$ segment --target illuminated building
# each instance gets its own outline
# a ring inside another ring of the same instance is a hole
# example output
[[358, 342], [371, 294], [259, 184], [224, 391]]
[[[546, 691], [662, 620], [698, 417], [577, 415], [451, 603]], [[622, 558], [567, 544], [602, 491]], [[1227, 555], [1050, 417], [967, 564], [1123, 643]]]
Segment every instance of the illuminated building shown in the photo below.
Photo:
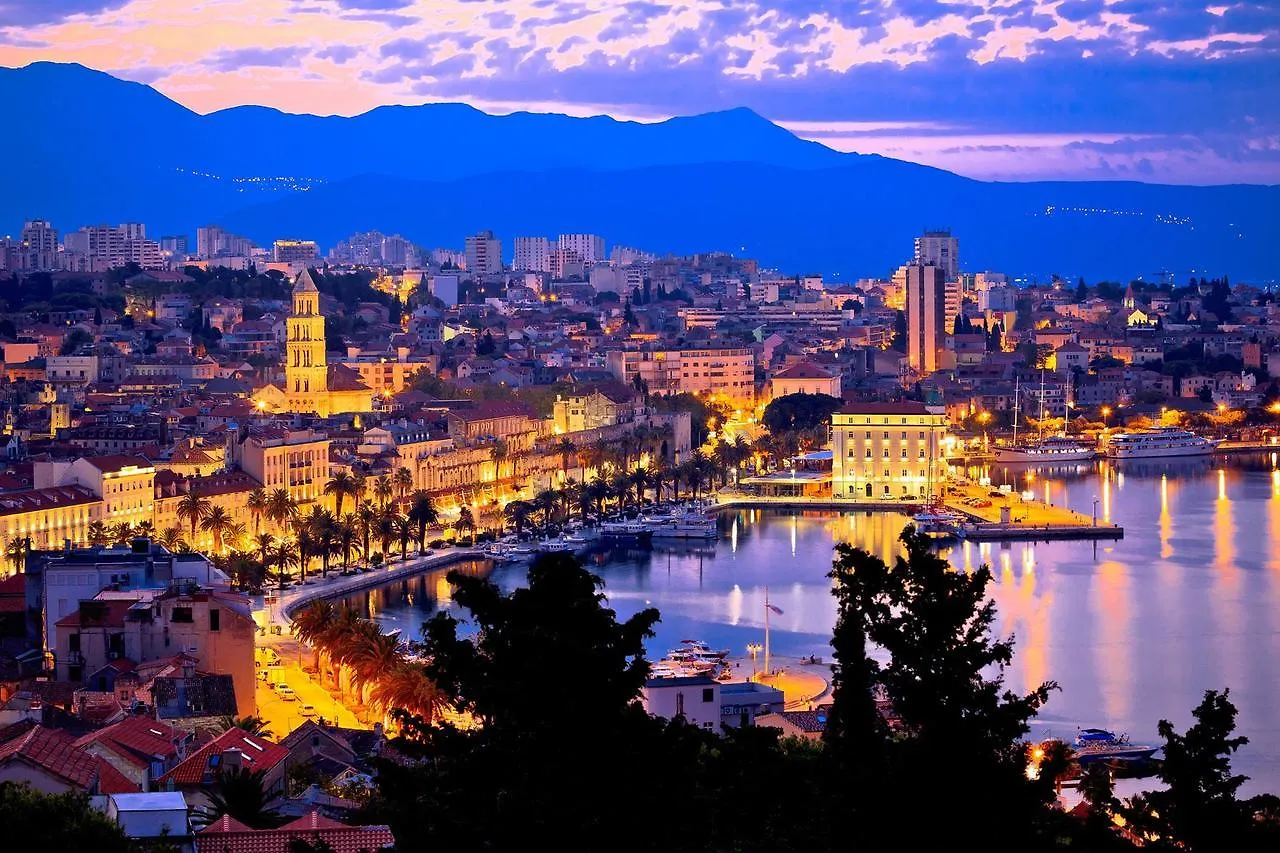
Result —
[[297, 277], [292, 296], [292, 312], [285, 323], [287, 328], [284, 399], [286, 411], [301, 413], [315, 413], [322, 417], [341, 412], [368, 412], [372, 410], [372, 392], [360, 379], [359, 374], [342, 365], [328, 366], [326, 357], [324, 317], [320, 310], [320, 294], [309, 272], [305, 270]]
[[833, 492], [834, 497], [853, 499], [898, 499], [913, 494], [923, 500], [937, 493], [946, 471], [946, 462], [941, 446], [947, 425], [946, 414], [935, 413], [920, 403], [903, 402], [899, 403], [858, 403], [848, 405], [832, 416]]

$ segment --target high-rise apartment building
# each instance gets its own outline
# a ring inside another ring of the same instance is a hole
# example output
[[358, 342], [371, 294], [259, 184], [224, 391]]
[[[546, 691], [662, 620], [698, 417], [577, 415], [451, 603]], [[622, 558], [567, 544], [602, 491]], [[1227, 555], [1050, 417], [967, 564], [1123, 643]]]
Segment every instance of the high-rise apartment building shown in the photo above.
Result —
[[197, 229], [197, 257], [204, 259], [220, 257], [238, 257], [250, 255], [254, 245], [249, 239], [235, 235], [215, 225], [209, 225]]
[[20, 238], [18, 268], [45, 270], [55, 269], [58, 265], [58, 232], [47, 220], [30, 220], [25, 222]]
[[552, 254], [551, 241], [545, 237], [515, 237], [514, 269], [518, 271], [547, 273], [551, 271], [551, 258]]
[[495, 237], [492, 231], [483, 231], [465, 238], [465, 252], [468, 270], [475, 276], [481, 276], [501, 272], [503, 267], [501, 245], [501, 241]]
[[904, 267], [906, 283], [905, 304], [908, 363], [913, 370], [923, 374], [928, 374], [938, 370], [946, 326], [946, 278], [944, 269], [932, 264], [913, 264]]
[[557, 241], [557, 246], [560, 250], [574, 253], [588, 269], [595, 264], [607, 260], [604, 238], [594, 234], [560, 234]]
[[104, 225], [85, 226], [64, 236], [64, 245], [67, 256], [64, 264], [67, 268], [100, 271], [133, 263], [147, 269], [156, 269], [164, 266], [164, 255], [160, 243], [145, 238], [145, 226], [140, 223], [125, 223], [116, 226]]
[[398, 266], [406, 266], [416, 261], [416, 254], [413, 244], [408, 240], [397, 234], [384, 237], [381, 246], [381, 258], [383, 263]]
[[299, 263], [308, 264], [313, 262], [320, 257], [319, 249], [316, 241], [293, 239], [277, 239], [273, 245], [273, 260], [277, 263]]
[[950, 229], [926, 231], [923, 235], [915, 238], [913, 262], [917, 264], [931, 265], [942, 269], [948, 281], [958, 280], [959, 274], [958, 239], [952, 235]]
[[189, 240], [187, 235], [165, 235], [160, 238], [159, 243], [161, 251], [168, 257], [180, 260], [186, 258], [189, 253]]

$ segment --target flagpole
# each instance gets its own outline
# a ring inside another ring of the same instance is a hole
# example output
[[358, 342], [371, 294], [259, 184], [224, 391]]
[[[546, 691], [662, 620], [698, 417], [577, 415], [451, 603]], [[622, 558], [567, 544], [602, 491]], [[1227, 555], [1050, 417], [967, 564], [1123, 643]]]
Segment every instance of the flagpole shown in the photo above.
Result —
[[768, 586], [765, 586], [765, 593], [764, 624], [765, 630], [764, 655], [764, 674], [766, 679], [770, 676], [770, 607]]

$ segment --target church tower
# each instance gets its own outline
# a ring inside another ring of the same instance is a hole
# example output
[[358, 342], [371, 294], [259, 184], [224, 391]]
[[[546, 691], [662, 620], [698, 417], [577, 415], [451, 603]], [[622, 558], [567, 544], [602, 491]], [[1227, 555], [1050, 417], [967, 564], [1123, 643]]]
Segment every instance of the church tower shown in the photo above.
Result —
[[285, 392], [288, 400], [288, 411], [302, 413], [315, 413], [323, 417], [329, 414], [324, 318], [319, 309], [319, 292], [308, 270], [304, 269], [297, 279], [292, 292], [292, 311], [287, 320], [286, 362], [285, 366], [286, 384]]

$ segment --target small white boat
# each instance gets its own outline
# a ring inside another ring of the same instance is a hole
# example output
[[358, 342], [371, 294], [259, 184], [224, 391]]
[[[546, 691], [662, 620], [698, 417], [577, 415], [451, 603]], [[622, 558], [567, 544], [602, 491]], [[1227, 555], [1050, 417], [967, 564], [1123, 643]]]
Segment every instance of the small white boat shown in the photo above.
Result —
[[965, 519], [954, 513], [943, 511], [926, 511], [913, 515], [912, 520], [918, 532], [934, 538], [942, 538], [954, 536]]

